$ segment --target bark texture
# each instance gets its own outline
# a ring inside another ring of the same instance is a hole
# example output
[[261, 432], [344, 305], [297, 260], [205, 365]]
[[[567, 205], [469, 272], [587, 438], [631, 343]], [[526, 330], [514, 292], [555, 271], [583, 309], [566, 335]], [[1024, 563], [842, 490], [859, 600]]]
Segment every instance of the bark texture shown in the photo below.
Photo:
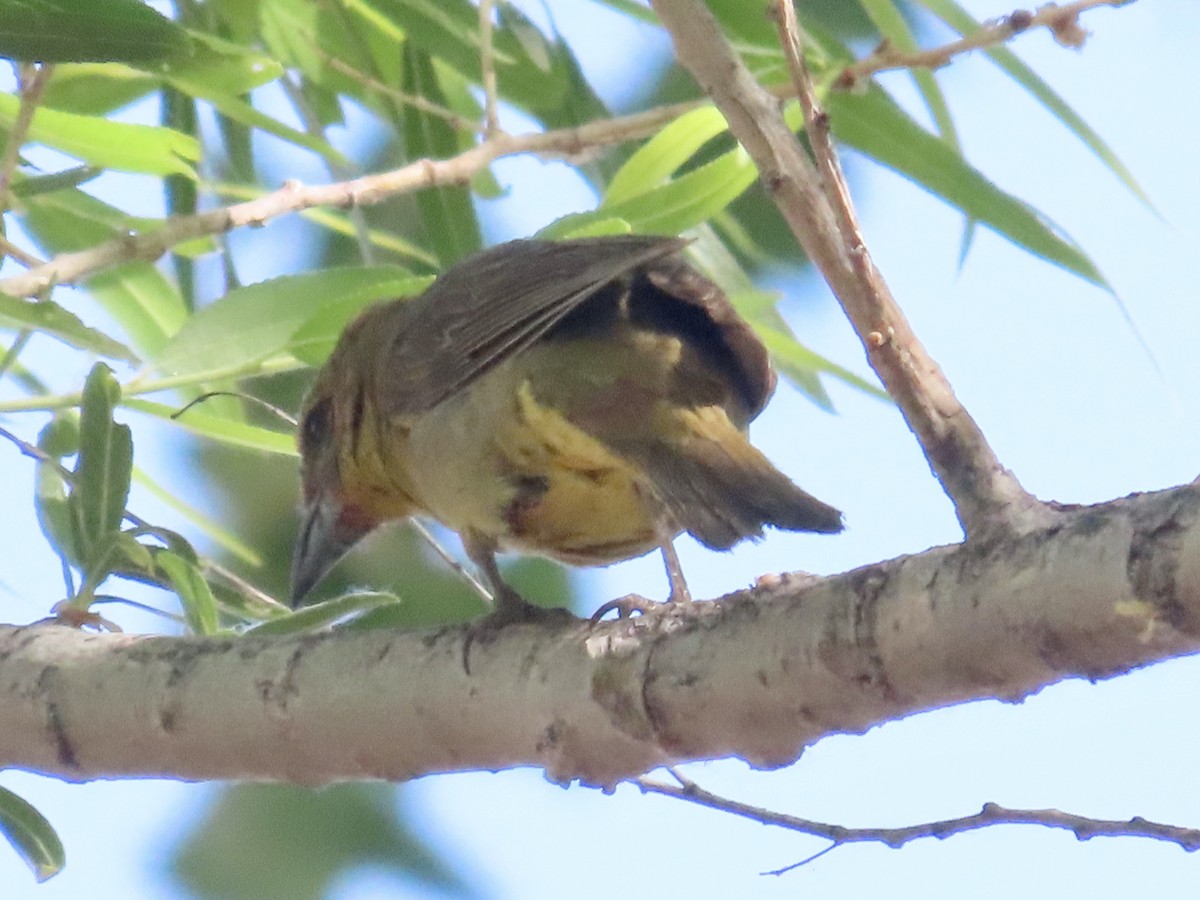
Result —
[[435, 772], [540, 765], [552, 779], [608, 786], [662, 764], [733, 755], [763, 768], [786, 765], [817, 740], [928, 709], [986, 697], [1013, 701], [1069, 677], [1102, 678], [1200, 649], [1200, 487], [1186, 486], [1091, 507], [1066, 509], [1053, 527], [982, 548], [965, 545], [938, 548], [825, 579], [785, 575], [681, 614], [599, 625], [516, 626], [470, 648], [470, 674], [463, 669], [463, 627], [418, 631], [329, 631], [301, 637], [182, 638], [81, 633], [61, 626], [0, 627], [0, 767], [22, 768], [74, 779], [138, 776], [277, 779], [308, 783], [360, 778], [404, 779]]

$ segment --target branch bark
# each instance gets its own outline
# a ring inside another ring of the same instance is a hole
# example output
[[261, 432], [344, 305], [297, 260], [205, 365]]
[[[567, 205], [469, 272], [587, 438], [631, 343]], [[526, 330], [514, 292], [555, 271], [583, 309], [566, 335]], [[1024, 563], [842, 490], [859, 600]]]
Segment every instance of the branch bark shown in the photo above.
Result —
[[77, 780], [121, 776], [284, 779], [308, 784], [355, 778], [406, 779], [433, 772], [540, 766], [553, 778], [606, 786], [664, 764], [736, 755], [761, 768], [787, 765], [816, 740], [833, 733], [860, 733], [876, 724], [921, 711], [981, 698], [1017, 700], [1065, 677], [1106, 678], [1155, 661], [1200, 651], [1200, 486], [1184, 487], [1066, 511], [1053, 527], [981, 549], [967, 545], [943, 547], [822, 580], [790, 575], [671, 617], [561, 627], [517, 626], [471, 648], [471, 675], [463, 671], [463, 627], [421, 631], [332, 631], [289, 639], [248, 637], [182, 638], [81, 633], [61, 626], [0, 627], [0, 767], [18, 767]]

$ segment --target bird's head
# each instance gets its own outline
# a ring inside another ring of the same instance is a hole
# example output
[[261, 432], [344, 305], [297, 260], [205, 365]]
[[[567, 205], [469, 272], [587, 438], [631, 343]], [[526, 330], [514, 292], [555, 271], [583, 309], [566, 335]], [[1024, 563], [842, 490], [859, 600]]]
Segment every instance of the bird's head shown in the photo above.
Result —
[[374, 427], [379, 411], [373, 407], [370, 386], [371, 361], [375, 358], [369, 325], [377, 306], [348, 327], [316, 379], [303, 405], [298, 430], [302, 492], [300, 528], [295, 542], [291, 572], [291, 603], [296, 606], [352, 547], [385, 519], [398, 517], [381, 510], [373, 470], [380, 468], [379, 429]]

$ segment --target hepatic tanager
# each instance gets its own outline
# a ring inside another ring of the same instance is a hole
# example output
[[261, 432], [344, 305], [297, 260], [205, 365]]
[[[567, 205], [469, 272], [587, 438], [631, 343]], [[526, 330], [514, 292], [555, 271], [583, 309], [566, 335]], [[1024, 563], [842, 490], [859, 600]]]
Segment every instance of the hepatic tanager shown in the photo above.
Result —
[[727, 549], [742, 539], [760, 537], [764, 527], [832, 533], [842, 529], [841, 514], [796, 486], [747, 441], [746, 428], [772, 394], [776, 380], [766, 349], [719, 288], [683, 260], [684, 240], [649, 236], [618, 236], [557, 242], [517, 241], [492, 248], [446, 270], [422, 296], [371, 306], [347, 327], [304, 402], [299, 436], [303, 489], [303, 522], [294, 551], [291, 600], [301, 600], [348, 549], [383, 521], [429, 515], [460, 534], [468, 555], [491, 581], [498, 620], [531, 618], [536, 610], [501, 580], [494, 553], [504, 550], [537, 553], [577, 565], [605, 565], [663, 549], [675, 601], [688, 597], [670, 542], [685, 530], [710, 549]]

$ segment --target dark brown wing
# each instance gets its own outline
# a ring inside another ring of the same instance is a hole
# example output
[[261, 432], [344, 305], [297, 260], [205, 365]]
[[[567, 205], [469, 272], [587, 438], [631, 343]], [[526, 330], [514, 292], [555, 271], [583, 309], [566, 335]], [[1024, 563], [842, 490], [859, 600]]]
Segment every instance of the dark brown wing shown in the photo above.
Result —
[[381, 377], [381, 394], [393, 414], [414, 415], [434, 407], [494, 367], [524, 350], [602, 287], [648, 263], [683, 249], [686, 239], [631, 235], [552, 242], [525, 240], [503, 244], [479, 254], [445, 271], [419, 299], [410, 302], [409, 312], [398, 322], [399, 332], [388, 340]]
[[777, 379], [766, 348], [746, 320], [739, 315], [725, 293], [714, 283], [688, 264], [680, 255], [652, 262], [641, 272], [630, 293], [629, 316], [634, 324], [676, 334], [707, 358], [708, 364], [722, 373], [736, 389], [746, 408], [746, 422], [756, 417], [766, 404], [774, 390]]

